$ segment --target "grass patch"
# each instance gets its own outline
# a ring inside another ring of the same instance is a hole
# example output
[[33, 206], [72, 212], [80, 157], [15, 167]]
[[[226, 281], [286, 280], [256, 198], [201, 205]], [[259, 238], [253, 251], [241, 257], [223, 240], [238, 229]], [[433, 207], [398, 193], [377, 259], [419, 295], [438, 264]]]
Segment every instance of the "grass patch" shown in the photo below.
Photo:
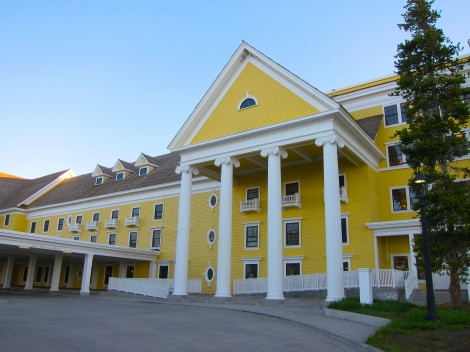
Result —
[[390, 319], [392, 323], [380, 329], [368, 339], [367, 343], [385, 351], [397, 352], [406, 351], [470, 351], [470, 305], [464, 305], [459, 308], [452, 308], [448, 306], [438, 306], [439, 320], [431, 322], [423, 320], [427, 309], [406, 302], [388, 301], [376, 301], [370, 305], [361, 305], [359, 299], [348, 298], [330, 304], [328, 308], [348, 311]]

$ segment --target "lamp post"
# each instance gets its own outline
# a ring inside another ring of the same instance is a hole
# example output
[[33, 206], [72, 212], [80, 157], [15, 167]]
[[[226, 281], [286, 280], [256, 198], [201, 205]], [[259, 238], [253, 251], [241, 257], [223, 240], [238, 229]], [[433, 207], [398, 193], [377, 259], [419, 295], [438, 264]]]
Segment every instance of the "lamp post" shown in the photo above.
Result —
[[424, 260], [424, 264], [426, 287], [427, 312], [425, 315], [424, 319], [428, 321], [433, 321], [439, 319], [436, 309], [431, 264], [431, 259], [429, 241], [426, 210], [427, 194], [427, 178], [422, 174], [419, 171], [413, 180], [413, 182], [421, 186], [419, 198], [420, 198], [420, 220], [422, 228], [422, 241]]

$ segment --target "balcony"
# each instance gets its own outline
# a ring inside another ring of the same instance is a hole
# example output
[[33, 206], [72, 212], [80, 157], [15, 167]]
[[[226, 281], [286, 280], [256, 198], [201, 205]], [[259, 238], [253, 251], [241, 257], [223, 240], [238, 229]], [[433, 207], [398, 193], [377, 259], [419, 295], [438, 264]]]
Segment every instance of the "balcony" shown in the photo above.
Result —
[[105, 228], [112, 229], [117, 229], [118, 227], [118, 219], [112, 218], [114, 219], [105, 220]]
[[296, 207], [300, 209], [301, 207], [300, 195], [297, 193], [296, 193], [292, 195], [283, 196], [281, 197], [282, 207], [283, 209], [291, 207]]
[[70, 232], [80, 232], [81, 230], [81, 224], [79, 223], [75, 223], [77, 224], [69, 224], [69, 228]]
[[134, 216], [132, 217], [126, 217], [125, 220], [125, 226], [131, 226], [138, 227], [139, 225], [139, 218], [138, 216]]
[[343, 187], [340, 187], [339, 191], [340, 195], [340, 201], [343, 202], [348, 203], [348, 199], [347, 190], [345, 186], [341, 186]]
[[240, 212], [245, 213], [251, 212], [255, 212], [259, 213], [260, 211], [260, 200], [258, 199], [252, 199], [250, 200], [242, 200], [240, 203]]
[[86, 225], [86, 229], [89, 230], [95, 231], [99, 229], [99, 222], [97, 221], [90, 221], [92, 222], [87, 222]]

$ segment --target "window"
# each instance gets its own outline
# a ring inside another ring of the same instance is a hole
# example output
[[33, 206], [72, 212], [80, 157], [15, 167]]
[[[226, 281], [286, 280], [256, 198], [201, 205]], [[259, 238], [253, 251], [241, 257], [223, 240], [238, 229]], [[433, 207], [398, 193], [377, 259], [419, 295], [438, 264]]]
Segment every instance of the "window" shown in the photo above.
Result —
[[143, 176], [148, 174], [148, 167], [141, 167], [139, 170], [139, 176]]
[[7, 214], [5, 217], [4, 221], [4, 225], [6, 226], [9, 225], [10, 219], [10, 214]]
[[152, 232], [152, 237], [151, 248], [154, 249], [160, 249], [161, 243], [161, 234], [162, 230], [160, 229], [153, 229]]
[[114, 266], [108, 265], [105, 266], [104, 284], [104, 285], [108, 285], [109, 283], [109, 278], [112, 277], [113, 267]]
[[49, 228], [50, 220], [45, 220], [44, 223], [43, 228], [43, 232], [48, 232]]
[[350, 259], [346, 259], [348, 260], [343, 260], [343, 271], [350, 271], [350, 267], [351, 267], [350, 263]]
[[76, 224], [82, 224], [82, 219], [83, 219], [82, 215], [77, 215], [76, 218]]
[[393, 212], [407, 211], [411, 211], [414, 205], [418, 200], [413, 190], [408, 187], [402, 187], [398, 188], [391, 189], [392, 209]]
[[116, 233], [111, 233], [109, 234], [108, 243], [110, 245], [116, 245]]
[[95, 243], [97, 242], [97, 235], [95, 234], [91, 235], [90, 236], [90, 242]]
[[390, 126], [405, 123], [407, 122], [406, 113], [406, 103], [402, 103], [400, 104], [396, 104], [384, 107], [385, 126]]
[[469, 107], [470, 105], [470, 94], [466, 94], [464, 97], [464, 102], [466, 102]]
[[118, 181], [123, 180], [125, 175], [124, 176], [124, 172], [120, 172], [116, 174], [116, 181]]
[[207, 234], [207, 241], [208, 243], [211, 247], [212, 249], [212, 245], [215, 243], [216, 239], [216, 233], [214, 229], [210, 229]]
[[216, 194], [214, 193], [212, 193], [209, 198], [208, 202], [209, 206], [213, 209], [217, 206], [218, 200], [218, 198]]
[[140, 215], [140, 207], [133, 207], [131, 212], [131, 216], [134, 217], [139, 217]]
[[159, 264], [158, 274], [158, 278], [161, 279], [168, 279], [169, 275], [169, 265], [167, 264]]
[[95, 185], [99, 185], [103, 184], [103, 179], [104, 181], [103, 177], [97, 177], [95, 181]]
[[135, 231], [131, 231], [129, 235], [129, 247], [132, 248], [136, 248], [137, 246], [137, 232]]
[[245, 248], [259, 248], [259, 225], [257, 224], [246, 224], [245, 227]]
[[405, 154], [403, 154], [398, 144], [387, 145], [388, 166], [391, 167], [398, 166], [406, 164], [406, 158]]
[[62, 231], [63, 230], [64, 222], [64, 218], [59, 218], [58, 220], [58, 224], [57, 229], [58, 231]]
[[246, 200], [249, 201], [247, 200], [259, 199], [259, 188], [250, 188], [246, 190]]
[[80, 240], [80, 236], [79, 235], [76, 235], [72, 236], [73, 241], [74, 240], [78, 240], [76, 241]]
[[291, 182], [289, 183], [285, 183], [285, 194], [286, 196], [298, 194], [299, 192], [299, 182]]
[[36, 229], [36, 223], [35, 221], [31, 223], [30, 233], [31, 231], [31, 233], [35, 233]]
[[119, 217], [119, 210], [113, 210], [111, 214], [111, 219], [118, 219]]
[[161, 204], [156, 204], [154, 210], [154, 220], [162, 220], [163, 218], [163, 210], [164, 206], [163, 203], [159, 203]]
[[301, 266], [300, 262], [286, 262], [285, 265], [285, 276], [288, 276], [301, 275]]
[[403, 271], [408, 271], [409, 269], [409, 259], [408, 255], [393, 255], [392, 257], [393, 269]]
[[36, 269], [36, 273], [35, 282], [37, 283], [41, 282], [42, 275], [42, 271], [43, 267], [42, 266], [38, 266]]
[[344, 175], [339, 175], [339, 189], [340, 197], [341, 201], [346, 201], [347, 203], [347, 193], [346, 180], [346, 176]]
[[285, 224], [285, 246], [300, 246], [300, 222], [298, 221], [286, 221]]
[[342, 216], [341, 221], [342, 244], [347, 244], [349, 243], [348, 230], [348, 217], [346, 216]]
[[134, 276], [134, 266], [132, 265], [128, 265], [126, 269], [126, 278], [133, 278]]
[[239, 104], [238, 109], [240, 110], [248, 108], [254, 106], [258, 105], [257, 99], [249, 94], [248, 92], [246, 95]]
[[244, 265], [244, 277], [245, 279], [249, 279], [258, 278], [259, 274], [257, 273], [259, 272], [258, 267], [259, 264], [258, 263], [254, 263], [246, 262]]
[[69, 282], [70, 270], [70, 266], [66, 266], [65, 268], [64, 277], [64, 284], [68, 284]]
[[95, 222], [99, 222], [100, 218], [100, 214], [98, 211], [97, 213], [93, 213], [93, 221]]

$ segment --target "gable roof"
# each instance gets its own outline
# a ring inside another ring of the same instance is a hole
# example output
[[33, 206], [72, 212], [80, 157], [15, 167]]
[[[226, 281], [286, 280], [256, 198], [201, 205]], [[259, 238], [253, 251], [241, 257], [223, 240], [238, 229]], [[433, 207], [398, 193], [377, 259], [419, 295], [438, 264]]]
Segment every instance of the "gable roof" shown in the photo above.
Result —
[[202, 126], [205, 120], [229, 87], [240, 73], [240, 68], [249, 61], [255, 64], [259, 67], [266, 73], [294, 91], [300, 96], [314, 106], [320, 111], [325, 111], [339, 108], [339, 104], [329, 97], [263, 54], [244, 42], [242, 42], [229, 61], [201, 100], [168, 146], [169, 150], [176, 150], [181, 147], [188, 146], [192, 138]]
[[54, 187], [56, 187], [58, 182], [63, 180], [61, 176], [70, 174], [71, 170], [66, 170], [33, 179], [27, 179], [4, 177], [0, 176], [0, 209], [8, 209], [23, 206], [34, 196], [43, 196], [45, 191], [47, 192]]

